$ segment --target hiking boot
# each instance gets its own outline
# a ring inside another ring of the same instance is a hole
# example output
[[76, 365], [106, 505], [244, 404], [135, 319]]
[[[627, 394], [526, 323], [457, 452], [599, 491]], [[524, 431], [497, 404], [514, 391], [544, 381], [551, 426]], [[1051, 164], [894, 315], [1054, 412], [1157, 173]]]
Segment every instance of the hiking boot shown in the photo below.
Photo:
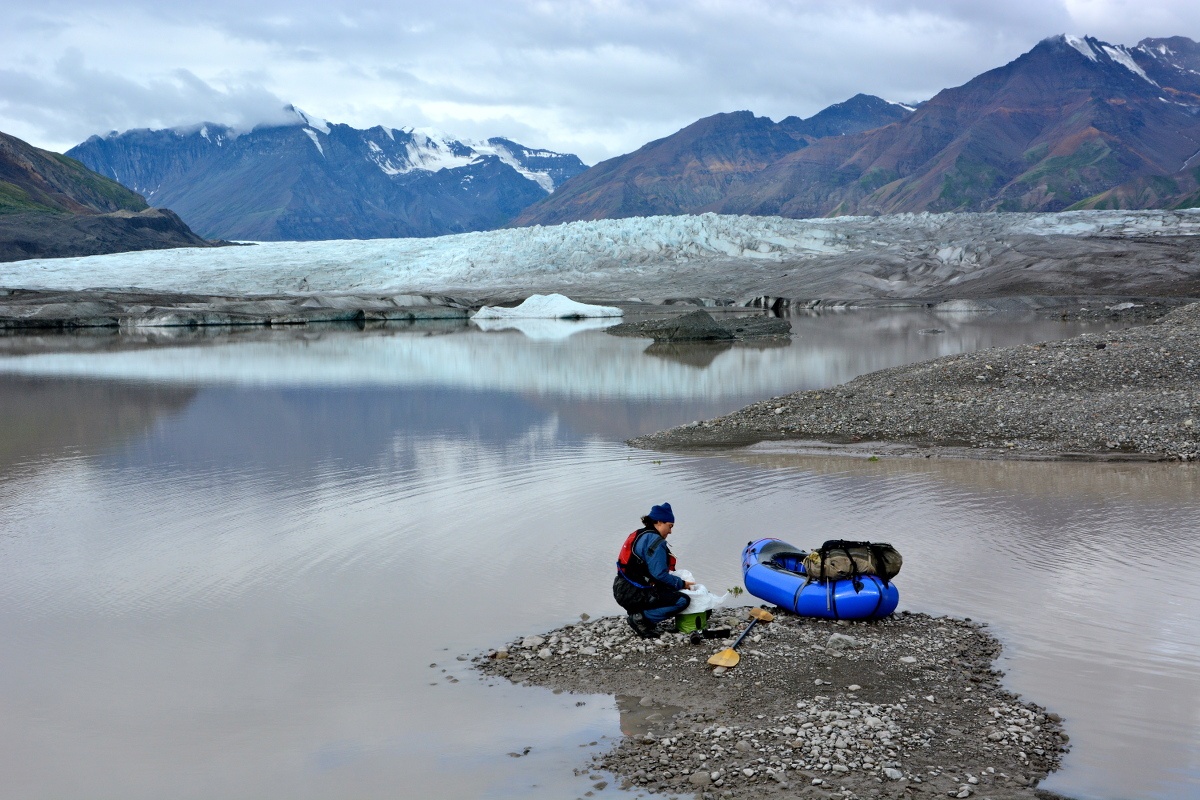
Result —
[[654, 639], [658, 638], [660, 634], [655, 624], [649, 621], [641, 612], [631, 614], [627, 615], [627, 621], [630, 626], [639, 637], [649, 639]]

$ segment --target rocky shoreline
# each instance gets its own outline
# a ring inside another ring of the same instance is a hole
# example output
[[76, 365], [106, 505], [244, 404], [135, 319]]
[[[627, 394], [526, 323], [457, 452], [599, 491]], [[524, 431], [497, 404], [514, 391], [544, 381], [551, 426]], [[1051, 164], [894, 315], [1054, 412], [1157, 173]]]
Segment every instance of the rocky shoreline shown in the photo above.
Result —
[[236, 296], [113, 290], [58, 291], [0, 288], [0, 331], [78, 330], [92, 328], [131, 330], [150, 328], [234, 328], [244, 326], [296, 326], [326, 322], [408, 322], [438, 319], [467, 320], [470, 306], [446, 296], [420, 294], [370, 295], [342, 293], [330, 294]]
[[664, 450], [740, 446], [766, 442], [786, 442], [803, 450], [838, 450], [869, 455], [954, 455], [981, 458], [1061, 458], [1065, 459], [1195, 461], [1200, 452], [1200, 302], [1174, 309], [1155, 323], [1101, 335], [1085, 334], [1072, 339], [966, 353], [871, 373], [830, 389], [800, 392], [763, 401], [716, 419], [698, 421], [629, 441], [632, 446]]
[[[990, 800], [1025, 800], [1057, 797], [1036, 785], [1058, 767], [1069, 743], [1059, 716], [1004, 689], [993, 663], [1001, 647], [979, 622], [903, 612], [885, 620], [852, 623], [803, 618], [777, 610], [774, 623], [757, 626], [740, 646], [741, 663], [729, 670], [708, 666], [707, 657], [732, 643], [732, 639], [691, 644], [685, 634], [667, 634], [654, 641], [634, 637], [623, 617], [588, 618], [547, 633], [524, 637], [474, 659], [480, 671], [518, 683], [584, 694], [616, 694], [626, 736], [579, 771], [595, 780], [588, 797], [608, 786], [604, 773], [614, 774], [622, 787], [671, 796], [691, 794], [704, 800], [751, 798], [870, 798], [973, 797]], [[718, 613], [711, 626], [744, 627], [746, 615], [737, 609]]]

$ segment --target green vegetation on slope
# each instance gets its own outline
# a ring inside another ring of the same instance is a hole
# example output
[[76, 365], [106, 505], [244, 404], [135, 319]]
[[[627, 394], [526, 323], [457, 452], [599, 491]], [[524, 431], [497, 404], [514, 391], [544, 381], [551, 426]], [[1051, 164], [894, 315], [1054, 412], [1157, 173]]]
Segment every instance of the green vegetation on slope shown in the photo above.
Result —
[[0, 181], [0, 214], [8, 214], [30, 212], [51, 212], [62, 213], [60, 209], [34, 201], [27, 192], [14, 184], [6, 181]]
[[1002, 183], [1003, 176], [999, 170], [984, 161], [960, 155], [956, 160], [952, 169], [943, 174], [941, 191], [936, 201], [930, 205], [930, 211], [979, 210], [979, 204], [983, 199], [992, 195], [997, 187]]
[[82, 193], [86, 193], [102, 203], [110, 204], [116, 209], [135, 211], [142, 211], [149, 207], [144, 198], [126, 187], [91, 170], [79, 161], [64, 155], [47, 151], [40, 152], [57, 162], [69, 175], [73, 182], [78, 185]]
[[1031, 169], [1017, 178], [1017, 183], [1044, 187], [1046, 193], [1062, 203], [1069, 205], [1075, 202], [1081, 188], [1114, 185], [1123, 177], [1124, 168], [1117, 155], [1105, 140], [1097, 137], [1085, 141], [1070, 155], [1044, 157]]

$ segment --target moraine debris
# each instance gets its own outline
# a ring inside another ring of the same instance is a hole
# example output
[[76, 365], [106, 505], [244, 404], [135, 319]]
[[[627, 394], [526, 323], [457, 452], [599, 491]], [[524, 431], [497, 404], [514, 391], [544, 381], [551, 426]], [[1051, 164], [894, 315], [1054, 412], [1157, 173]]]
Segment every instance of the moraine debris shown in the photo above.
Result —
[[[993, 663], [1001, 647], [977, 622], [904, 613], [880, 621], [849, 623], [810, 619], [778, 612], [774, 624], [751, 632], [740, 665], [729, 670], [711, 669], [704, 660], [728, 641], [694, 647], [684, 634], [668, 634], [655, 641], [636, 638], [621, 617], [596, 618], [509, 643], [474, 659], [480, 671], [518, 683], [581, 693], [604, 692], [618, 696], [626, 736], [579, 772], [608, 771], [624, 786], [669, 796], [691, 794], [702, 800], [766, 798], [868, 798], [971, 797], [1013, 800], [1054, 797], [1036, 785], [1058, 767], [1069, 742], [1059, 716], [1004, 689]], [[726, 610], [712, 625], [742, 627], [745, 617]]]

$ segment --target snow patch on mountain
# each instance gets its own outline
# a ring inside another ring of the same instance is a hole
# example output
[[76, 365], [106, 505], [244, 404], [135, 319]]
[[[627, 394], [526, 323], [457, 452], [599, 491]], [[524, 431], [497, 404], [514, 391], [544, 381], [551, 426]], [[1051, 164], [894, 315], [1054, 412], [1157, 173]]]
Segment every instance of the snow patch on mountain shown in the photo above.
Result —
[[1124, 46], [1114, 46], [1103, 44], [1101, 46], [1104, 52], [1114, 61], [1132, 72], [1144, 80], [1157, 87], [1159, 85], [1147, 76], [1140, 66], [1138, 66]]
[[290, 108], [302, 122], [306, 126], [326, 135], [330, 134], [331, 130], [328, 122], [321, 118], [313, 116], [294, 106], [290, 106]]
[[308, 136], [323, 157], [325, 155], [321, 144], [315, 131], [306, 127], [303, 132], [308, 135]]
[[[472, 142], [471, 146], [484, 153], [489, 151], [524, 177], [535, 182], [548, 193], [552, 193], [556, 187], [552, 178], [547, 173], [534, 171], [527, 169], [510, 149], [498, 143], [488, 142]], [[557, 155], [548, 151], [527, 151], [527, 155], [535, 157], [552, 157]]]
[[407, 163], [396, 167], [389, 162], [389, 168], [397, 171], [387, 174], [400, 174], [418, 170], [436, 172], [442, 169], [452, 169], [468, 165], [477, 159], [477, 155], [447, 135], [438, 131], [414, 129], [410, 131], [411, 142], [406, 149]]
[[1085, 37], [1081, 37], [1070, 34], [1063, 34], [1061, 38], [1067, 44], [1079, 52], [1091, 61], [1095, 62], [1099, 61], [1098, 56], [1087, 41]]
[[[419, 170], [434, 172], [444, 169], [455, 169], [479, 162], [483, 157], [494, 156], [527, 179], [535, 182], [548, 193], [552, 193], [556, 187], [553, 179], [548, 173], [528, 169], [511, 149], [501, 144], [489, 141], [461, 140], [455, 139], [442, 132], [429, 129], [413, 129], [407, 132], [413, 139], [406, 149], [407, 164], [396, 165], [390, 159], [381, 158], [375, 161], [386, 174], [393, 175]], [[558, 154], [547, 151], [529, 151], [530, 156], [554, 157]]]
[[[1059, 37], [1051, 37], [1050, 41], [1059, 39], [1069, 46], [1073, 48], [1094, 63], [1101, 63], [1102, 56], [1106, 56], [1108, 60], [1120, 65], [1154, 86], [1159, 87], [1135, 61], [1129, 49], [1122, 45], [1113, 45], [1088, 37], [1081, 37], [1070, 34], [1063, 34]], [[1157, 57], [1154, 52], [1143, 45], [1138, 48], [1154, 57]], [[1161, 50], [1169, 51], [1164, 46]]]

